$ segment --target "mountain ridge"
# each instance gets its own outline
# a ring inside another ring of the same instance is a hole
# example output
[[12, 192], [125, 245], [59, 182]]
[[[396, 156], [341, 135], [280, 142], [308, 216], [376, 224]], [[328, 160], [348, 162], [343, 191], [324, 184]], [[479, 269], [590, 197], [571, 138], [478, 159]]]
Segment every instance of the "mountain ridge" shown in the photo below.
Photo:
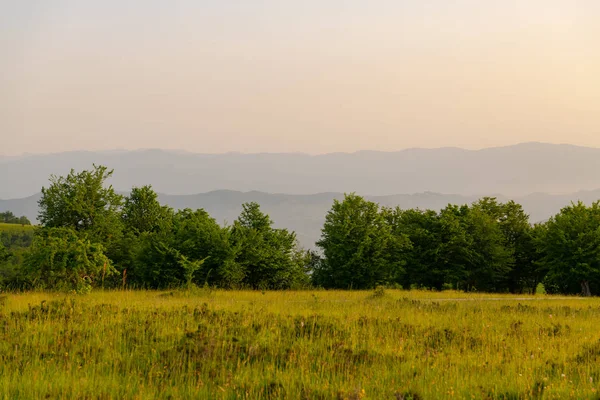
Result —
[[369, 151], [315, 155], [296, 153], [224, 154], [203, 154], [153, 150], [117, 152], [69, 152], [0, 159], [0, 198], [23, 198], [39, 191], [42, 186], [47, 186], [50, 174], [65, 175], [72, 168], [76, 170], [89, 169], [94, 164], [102, 164], [116, 171], [110, 183], [118, 190], [127, 191], [133, 186], [151, 184], [158, 192], [176, 195], [193, 194], [225, 189], [244, 191], [254, 190], [270, 193], [307, 194], [325, 192], [355, 192], [362, 195], [393, 195], [399, 193], [420, 193], [424, 192], [455, 193], [463, 195], [483, 195], [489, 193], [501, 193], [508, 196], [522, 196], [533, 192], [556, 193], [571, 193], [581, 190], [592, 190], [600, 187], [600, 149], [570, 145], [559, 145], [532, 142], [517, 145], [476, 150], [467, 150], [452, 148], [424, 149], [409, 149], [393, 152], [377, 152]]
[[267, 152], [246, 152], [234, 151], [214, 153], [207, 153], [197, 152], [181, 149], [146, 148], [128, 149], [84, 150], [75, 150], [57, 151], [46, 153], [25, 153], [13, 155], [0, 154], [0, 158], [18, 158], [84, 153], [89, 153], [108, 154], [113, 155], [117, 154], [141, 152], [161, 152], [185, 155], [211, 156], [230, 155], [300, 155], [314, 157], [345, 154], [346, 155], [353, 155], [361, 153], [375, 153], [392, 154], [413, 151], [457, 150], [467, 152], [479, 152], [498, 149], [522, 148], [532, 146], [565, 147], [583, 149], [600, 150], [600, 147], [588, 146], [565, 143], [554, 143], [538, 141], [528, 141], [505, 145], [492, 146], [474, 149], [464, 148], [457, 146], [423, 147], [410, 147], [394, 150], [379, 150], [367, 149], [352, 151], [336, 151], [321, 153], [295, 152], [291, 151]]
[[[264, 211], [270, 215], [278, 228], [286, 228], [296, 232], [300, 243], [307, 248], [312, 248], [318, 239], [326, 214], [335, 199], [343, 199], [343, 193], [330, 192], [307, 195], [299, 195], [253, 191], [244, 192], [229, 190], [219, 190], [191, 195], [179, 195], [159, 194], [159, 201], [176, 209], [190, 208], [192, 209], [203, 208], [220, 224], [231, 224], [237, 217], [241, 211], [243, 203], [255, 201], [259, 203]], [[531, 222], [542, 222], [558, 212], [572, 201], [581, 200], [587, 204], [600, 199], [600, 189], [582, 191], [565, 195], [554, 195], [542, 193], [532, 193], [523, 197], [493, 196], [504, 202], [511, 199], [523, 205], [525, 210], [531, 217]], [[364, 196], [369, 200], [377, 202], [382, 206], [391, 207], [431, 209], [438, 210], [449, 204], [469, 204], [477, 200], [481, 196], [469, 196], [428, 192], [430, 193], [401, 194], [382, 196]], [[41, 193], [21, 199], [0, 200], [0, 212], [11, 211], [18, 215], [25, 215], [32, 221], [36, 220], [38, 207], [37, 202], [41, 196]]]

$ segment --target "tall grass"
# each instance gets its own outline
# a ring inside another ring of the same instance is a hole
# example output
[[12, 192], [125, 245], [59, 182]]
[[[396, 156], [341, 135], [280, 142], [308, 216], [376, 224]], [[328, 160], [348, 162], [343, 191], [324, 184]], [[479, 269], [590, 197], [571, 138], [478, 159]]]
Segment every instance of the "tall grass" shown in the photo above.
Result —
[[596, 398], [600, 373], [600, 300], [543, 296], [531, 298], [495, 295], [466, 295], [452, 291], [443, 293], [388, 291], [383, 293], [330, 291], [282, 292], [234, 292], [201, 290], [190, 292], [163, 292], [141, 291], [95, 292], [86, 296], [71, 296], [48, 293], [7, 294], [0, 301], [0, 395], [4, 398], [89, 398], [150, 399], [154, 398], [259, 399], [401, 399], [480, 398], [499, 399], [544, 398]]

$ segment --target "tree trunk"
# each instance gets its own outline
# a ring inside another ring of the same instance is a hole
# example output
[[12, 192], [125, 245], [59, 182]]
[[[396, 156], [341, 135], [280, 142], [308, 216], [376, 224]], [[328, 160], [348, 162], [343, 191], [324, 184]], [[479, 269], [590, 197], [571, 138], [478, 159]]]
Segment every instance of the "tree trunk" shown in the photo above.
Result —
[[588, 297], [592, 296], [591, 295], [591, 293], [588, 281], [584, 280], [585, 281], [581, 281], [582, 292], [583, 296]]

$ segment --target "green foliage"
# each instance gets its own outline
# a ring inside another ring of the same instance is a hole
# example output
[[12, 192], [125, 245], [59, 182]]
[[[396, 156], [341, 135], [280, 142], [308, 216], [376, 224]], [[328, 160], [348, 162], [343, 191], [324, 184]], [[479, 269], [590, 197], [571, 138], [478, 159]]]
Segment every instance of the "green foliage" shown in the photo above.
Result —
[[[228, 264], [228, 273], [241, 278], [240, 285], [258, 289], [279, 289], [303, 287], [308, 285], [308, 278], [306, 274], [307, 254], [298, 248], [295, 232], [290, 232], [286, 229], [277, 229], [272, 227], [273, 223], [269, 216], [263, 213], [257, 203], [243, 204], [243, 210], [231, 229], [231, 244], [234, 254], [233, 262]], [[237, 270], [231, 271], [234, 267]]]
[[1, 241], [0, 244], [0, 289], [23, 289], [27, 287], [27, 280], [22, 267], [26, 249], [18, 248], [9, 249], [5, 247]]
[[129, 282], [135, 286], [156, 288], [171, 287], [190, 284], [189, 270], [184, 267], [181, 263], [198, 263], [191, 276], [191, 282], [198, 284], [219, 284], [218, 270], [231, 258], [227, 230], [222, 228], [203, 210], [194, 211], [187, 209], [174, 213], [168, 208], [163, 214], [162, 221], [154, 231], [141, 232], [138, 236], [129, 236], [125, 247], [129, 249], [131, 262], [128, 268]]
[[318, 244], [323, 250], [324, 259], [319, 261], [314, 268], [313, 281], [318, 286], [337, 288], [372, 288], [378, 284], [387, 285], [400, 284], [404, 287], [419, 287], [440, 290], [451, 287], [480, 291], [513, 292], [534, 291], [542, 276], [538, 263], [539, 256], [534, 245], [534, 232], [521, 206], [513, 202], [502, 204], [494, 198], [484, 198], [468, 206], [448, 206], [439, 212], [428, 210], [379, 209], [377, 205], [355, 195], [348, 195], [343, 202], [336, 202], [327, 217], [323, 232], [323, 238]]
[[157, 261], [148, 259], [155, 253], [151, 251], [153, 241], [172, 241], [172, 230], [174, 214], [173, 210], [159, 204], [157, 195], [149, 185], [139, 188], [133, 188], [129, 196], [125, 197], [122, 209], [117, 216], [120, 222], [114, 224], [114, 239], [110, 243], [107, 254], [115, 266], [119, 274], [109, 283], [114, 286], [122, 286], [124, 281], [134, 287], [160, 287], [155, 283], [145, 282], [146, 277], [152, 276], [157, 277], [161, 274], [151, 274], [150, 270], [155, 267]]
[[33, 285], [52, 288], [66, 287], [83, 293], [100, 284], [105, 287], [162, 288], [203, 286], [227, 288], [275, 289], [306, 288], [312, 284], [322, 288], [372, 289], [378, 286], [444, 290], [452, 288], [472, 291], [534, 293], [541, 282], [548, 293], [567, 293], [600, 294], [600, 203], [588, 207], [580, 203], [567, 207], [545, 224], [531, 225], [522, 207], [514, 202], [500, 203], [495, 198], [485, 197], [470, 205], [449, 205], [440, 211], [387, 209], [354, 194], [346, 195], [343, 201], [335, 201], [326, 218], [317, 252], [307, 252], [298, 247], [295, 232], [277, 228], [256, 202], [245, 204], [239, 218], [230, 226], [221, 226], [204, 210], [174, 210], [161, 204], [151, 186], [135, 187], [124, 199], [106, 182], [113, 174], [105, 166], [94, 166], [91, 171], [71, 172], [65, 177], [52, 176], [39, 201], [41, 227], [32, 227], [9, 212], [0, 215], [0, 285], [21, 288]]
[[34, 231], [33, 229], [24, 229], [20, 230], [14, 229], [7, 229], [5, 230], [0, 230], [0, 241], [6, 248], [11, 249], [28, 248], [31, 244], [33, 239]]
[[411, 246], [405, 256], [407, 260], [404, 275], [401, 282], [404, 287], [409, 287], [413, 285], [441, 290], [446, 283], [453, 283], [462, 282], [466, 278], [467, 252], [470, 244], [468, 235], [458, 216], [448, 208], [439, 214], [430, 210], [425, 211], [417, 210], [401, 210], [397, 208], [393, 210], [386, 210], [387, 220], [395, 236], [407, 237], [410, 242]]
[[502, 214], [500, 217], [500, 226], [512, 257], [511, 264], [511, 269], [508, 274], [508, 280], [507, 284], [508, 288], [511, 293], [536, 293], [536, 289], [538, 285], [543, 277], [538, 267], [538, 261], [540, 257], [536, 249], [535, 240], [536, 231], [529, 221], [529, 217], [524, 211], [521, 205], [511, 201], [503, 204]]
[[186, 257], [193, 260], [204, 260], [203, 265], [194, 272], [195, 283], [202, 285], [206, 284], [224, 287], [234, 287], [241, 282], [241, 278], [232, 276], [234, 254], [230, 239], [231, 230], [221, 227], [205, 210], [195, 210], [186, 209], [176, 213], [173, 224], [173, 245]]
[[115, 271], [110, 262], [104, 253], [102, 244], [92, 242], [84, 235], [79, 234], [71, 228], [44, 228], [36, 232], [32, 247], [25, 260], [25, 264], [32, 286], [46, 288], [59, 288], [80, 291], [86, 291], [92, 286], [100, 286], [105, 278]]
[[34, 232], [34, 228], [30, 225], [4, 224], [3, 222], [0, 226], [0, 288], [5, 289], [22, 289], [27, 288], [27, 278], [23, 268], [25, 255], [32, 243]]
[[192, 289], [192, 282], [194, 275], [201, 267], [205, 260], [192, 260], [183, 255], [176, 249], [168, 247], [161, 243], [156, 246], [156, 249], [164, 256], [174, 260], [176, 266], [178, 266], [180, 270], [177, 279], [185, 283], [185, 288]]
[[97, 242], [105, 243], [108, 249], [119, 236], [122, 229], [119, 213], [123, 200], [122, 196], [117, 194], [111, 186], [105, 186], [106, 180], [112, 176], [113, 171], [109, 171], [105, 166], [94, 166], [92, 171], [84, 171], [77, 173], [73, 170], [65, 177], [50, 176], [51, 185], [47, 188], [42, 188], [42, 196], [39, 202], [39, 214], [38, 219], [42, 226], [49, 228], [69, 228], [79, 232], [84, 232]]
[[137, 235], [143, 233], [163, 231], [169, 229], [172, 219], [173, 211], [169, 208], [160, 204], [158, 200], [158, 195], [153, 191], [151, 186], [144, 186], [140, 188], [134, 187], [129, 195], [124, 200], [121, 216], [125, 227]]
[[18, 217], [11, 212], [9, 211], [5, 211], [7, 212], [0, 212], [0, 223], [11, 224], [27, 225], [31, 225], [31, 223], [28, 218], [24, 216]]
[[471, 208], [463, 208], [463, 222], [467, 231], [471, 237], [471, 247], [468, 248], [470, 261], [467, 265], [467, 290], [475, 289], [483, 291], [502, 291], [513, 261], [511, 249], [507, 246], [507, 242], [500, 225], [499, 210], [503, 207], [496, 203], [495, 199], [485, 198], [473, 204]]
[[7, 261], [10, 257], [10, 253], [8, 251], [4, 246], [2, 242], [0, 242], [0, 264]]
[[316, 285], [325, 287], [353, 289], [373, 288], [379, 285], [383, 285], [396, 281], [403, 272], [403, 260], [398, 256], [407, 244], [403, 236], [393, 235], [391, 229], [378, 205], [354, 194], [345, 195], [343, 202], [335, 200], [333, 205], [327, 216], [322, 232], [322, 238], [317, 244], [323, 251], [324, 259], [319, 268], [313, 272], [313, 280]]
[[543, 266], [548, 270], [544, 285], [547, 291], [572, 294], [581, 293], [585, 295], [600, 294], [600, 202], [595, 203], [588, 208], [582, 201], [562, 209], [560, 213], [549, 220], [537, 239], [537, 243], [543, 256]]

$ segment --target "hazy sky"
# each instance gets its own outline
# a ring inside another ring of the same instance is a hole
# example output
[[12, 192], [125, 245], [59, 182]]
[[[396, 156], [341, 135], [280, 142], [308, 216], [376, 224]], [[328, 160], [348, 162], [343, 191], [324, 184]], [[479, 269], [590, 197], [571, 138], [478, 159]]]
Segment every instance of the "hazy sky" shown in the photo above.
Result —
[[183, 149], [196, 152], [254, 152], [297, 151], [313, 153], [367, 149], [394, 150], [410, 147], [454, 146], [476, 148], [530, 141], [569, 143], [600, 147], [600, 1], [596, 0], [359, 0], [17, 0], [0, 0], [0, 155], [84, 149], [149, 148]]

